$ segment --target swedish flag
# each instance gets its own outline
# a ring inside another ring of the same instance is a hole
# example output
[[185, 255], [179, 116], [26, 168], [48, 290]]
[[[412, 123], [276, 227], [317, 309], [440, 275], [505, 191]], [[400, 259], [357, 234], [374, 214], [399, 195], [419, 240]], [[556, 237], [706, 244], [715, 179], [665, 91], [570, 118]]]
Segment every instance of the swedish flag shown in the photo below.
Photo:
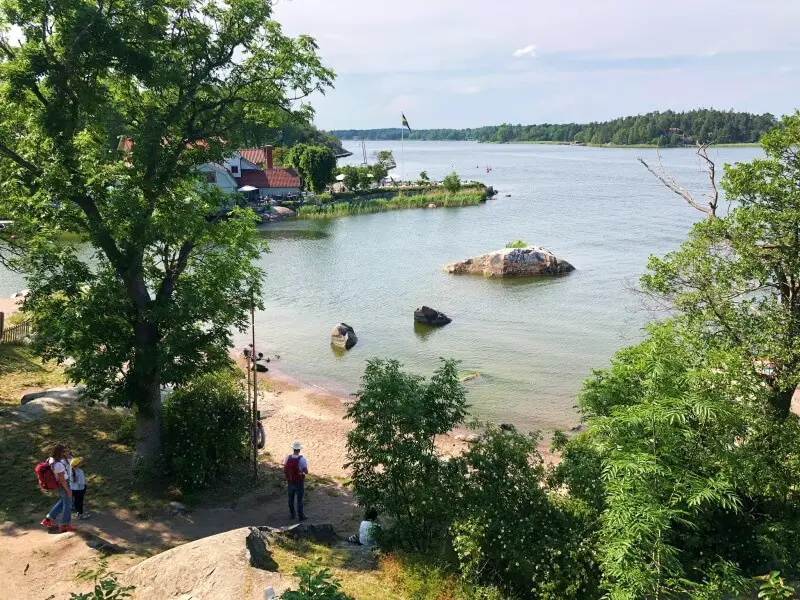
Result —
[[410, 126], [406, 117], [403, 113], [401, 113], [402, 117], [402, 126], [406, 127], [410, 132], [411, 130]]

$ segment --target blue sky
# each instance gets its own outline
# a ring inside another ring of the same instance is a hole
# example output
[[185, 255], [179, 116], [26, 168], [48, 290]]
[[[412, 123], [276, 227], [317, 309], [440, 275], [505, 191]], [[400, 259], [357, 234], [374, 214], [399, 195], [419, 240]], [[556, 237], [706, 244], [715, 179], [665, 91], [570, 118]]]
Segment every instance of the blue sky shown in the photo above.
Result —
[[800, 107], [800, 0], [438, 0], [277, 0], [275, 16], [289, 35], [308, 34], [316, 38], [325, 62], [337, 72], [336, 88], [313, 100], [317, 125], [323, 129], [399, 127], [401, 109], [415, 128], [468, 127], [500, 123], [585, 122], [658, 110], [706, 107], [784, 114]]

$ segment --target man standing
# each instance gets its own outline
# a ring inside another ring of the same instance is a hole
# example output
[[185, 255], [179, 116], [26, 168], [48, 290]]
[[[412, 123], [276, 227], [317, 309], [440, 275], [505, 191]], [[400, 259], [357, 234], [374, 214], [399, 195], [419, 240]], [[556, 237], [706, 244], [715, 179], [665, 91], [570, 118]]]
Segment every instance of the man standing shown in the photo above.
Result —
[[299, 453], [303, 447], [299, 441], [295, 441], [293, 445], [293, 454], [287, 456], [284, 461], [284, 472], [288, 490], [289, 511], [292, 519], [295, 519], [295, 496], [297, 500], [297, 514], [300, 521], [307, 520], [303, 508], [304, 482], [305, 478], [308, 473], [307, 459]]

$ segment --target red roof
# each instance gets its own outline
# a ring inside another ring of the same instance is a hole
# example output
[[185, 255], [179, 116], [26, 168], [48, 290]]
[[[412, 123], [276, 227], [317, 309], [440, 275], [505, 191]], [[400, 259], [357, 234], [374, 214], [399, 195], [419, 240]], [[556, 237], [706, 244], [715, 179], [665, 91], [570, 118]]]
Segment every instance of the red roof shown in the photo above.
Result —
[[255, 164], [260, 166], [264, 165], [267, 161], [266, 153], [264, 148], [256, 148], [252, 149], [243, 149], [237, 150], [243, 158]]
[[299, 189], [301, 186], [300, 177], [296, 170], [287, 168], [278, 167], [273, 169], [261, 170], [242, 170], [241, 175], [238, 179], [238, 184], [240, 187], [248, 185], [260, 188], [295, 188]]

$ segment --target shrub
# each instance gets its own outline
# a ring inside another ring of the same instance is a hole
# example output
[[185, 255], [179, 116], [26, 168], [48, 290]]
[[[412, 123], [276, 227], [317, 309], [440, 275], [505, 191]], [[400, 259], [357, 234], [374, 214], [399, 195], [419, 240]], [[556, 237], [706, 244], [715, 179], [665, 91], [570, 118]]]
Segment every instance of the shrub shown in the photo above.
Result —
[[459, 177], [456, 172], [452, 172], [443, 179], [442, 185], [448, 192], [453, 193], [457, 193], [461, 188], [461, 181]]
[[106, 559], [101, 559], [97, 569], [83, 569], [76, 575], [79, 581], [94, 581], [94, 588], [91, 592], [79, 594], [73, 593], [70, 594], [70, 600], [121, 600], [132, 597], [132, 593], [136, 588], [133, 586], [121, 586], [118, 582], [118, 574], [114, 572], [109, 571]]
[[286, 591], [280, 596], [284, 600], [353, 600], [353, 598], [341, 591], [340, 581], [333, 577], [329, 569], [320, 567], [319, 562], [296, 566], [294, 573], [299, 578], [299, 589], [295, 591]]
[[219, 371], [204, 375], [175, 391], [166, 398], [163, 407], [163, 449], [168, 468], [179, 484], [189, 489], [202, 488], [227, 470], [239, 459], [245, 456], [248, 448], [248, 409], [241, 382], [233, 371]]
[[497, 585], [517, 596], [556, 600], [563, 598], [599, 598], [599, 573], [592, 566], [594, 550], [592, 521], [598, 516], [582, 502], [569, 500], [549, 492], [544, 484], [546, 471], [537, 447], [538, 435], [501, 431], [491, 425], [481, 439], [461, 458], [469, 475], [456, 495], [456, 501], [451, 508], [456, 517], [451, 528], [454, 546], [464, 576], [473, 581]]
[[117, 443], [129, 446], [133, 446], [136, 441], [136, 420], [133, 414], [126, 414], [123, 417], [115, 433], [115, 439]]
[[518, 240], [511, 242], [507, 243], [505, 247], [508, 248], [525, 248], [529, 245], [526, 241], [519, 239]]
[[356, 400], [346, 412], [356, 425], [348, 435], [348, 453], [355, 492], [362, 506], [371, 506], [390, 519], [388, 528], [379, 530], [376, 536], [379, 544], [418, 550], [430, 547], [437, 541], [437, 534], [444, 533], [452, 510], [453, 487], [457, 477], [454, 466], [438, 458], [434, 443], [435, 436], [446, 433], [463, 420], [466, 413], [465, 391], [459, 380], [456, 361], [444, 361], [428, 382], [422, 377], [403, 372], [398, 361], [370, 360], [367, 365]]

